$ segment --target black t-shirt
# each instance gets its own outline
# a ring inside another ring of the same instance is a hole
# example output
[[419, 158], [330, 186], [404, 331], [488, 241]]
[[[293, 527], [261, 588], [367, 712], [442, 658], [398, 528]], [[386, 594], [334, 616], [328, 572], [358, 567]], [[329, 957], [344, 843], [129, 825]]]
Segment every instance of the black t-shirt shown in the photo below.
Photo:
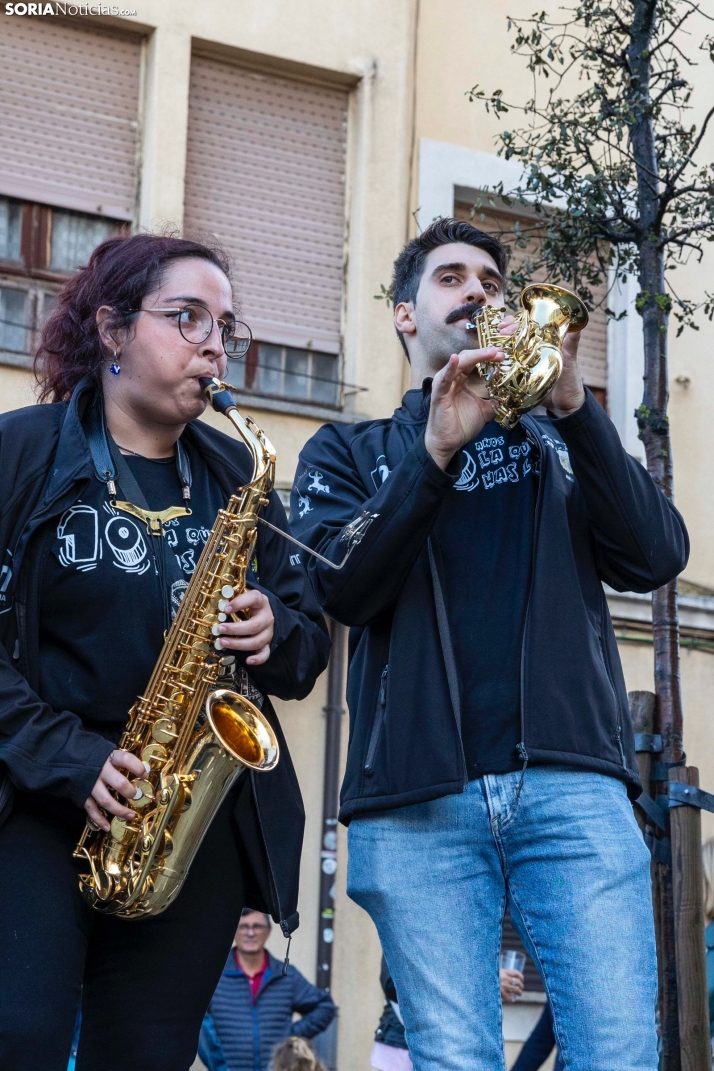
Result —
[[[106, 486], [93, 478], [83, 496], [64, 513], [48, 534], [50, 544], [40, 585], [40, 696], [56, 710], [71, 710], [93, 729], [113, 739], [125, 725], [129, 709], [146, 686], [163, 645], [164, 633], [176, 612], [220, 508], [224, 506], [224, 496], [198, 452], [187, 449], [192, 470], [191, 513], [168, 522], [163, 538], [149, 536], [144, 522], [111, 507]], [[151, 510], [183, 505], [181, 485], [174, 460], [151, 460], [125, 454], [125, 459]], [[119, 483], [118, 499], [128, 497]]]
[[462, 735], [469, 778], [518, 769], [523, 763], [516, 750], [520, 737], [520, 671], [522, 638], [531, 573], [535, 509], [538, 483], [536, 471], [537, 459], [521, 425], [507, 431], [493, 421], [486, 425], [477, 439], [463, 448], [461, 476], [444, 502], [434, 531], [444, 563], [445, 594], [462, 688]]

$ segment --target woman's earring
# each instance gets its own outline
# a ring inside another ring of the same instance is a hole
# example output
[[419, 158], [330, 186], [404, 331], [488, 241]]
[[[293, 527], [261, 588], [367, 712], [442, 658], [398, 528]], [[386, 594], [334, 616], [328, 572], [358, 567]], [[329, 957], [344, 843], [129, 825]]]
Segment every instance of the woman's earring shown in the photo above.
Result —
[[118, 362], [118, 356], [116, 348], [113, 353], [114, 361], [110, 365], [110, 372], [114, 375], [119, 375], [121, 370], [120, 366]]

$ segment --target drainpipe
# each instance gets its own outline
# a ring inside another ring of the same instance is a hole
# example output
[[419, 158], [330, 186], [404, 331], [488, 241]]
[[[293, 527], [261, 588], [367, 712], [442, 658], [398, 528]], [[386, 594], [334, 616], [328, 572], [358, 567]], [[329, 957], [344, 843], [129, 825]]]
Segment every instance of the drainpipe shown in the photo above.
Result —
[[320, 988], [330, 991], [332, 967], [332, 947], [334, 936], [335, 892], [335, 875], [337, 867], [337, 824], [341, 738], [341, 720], [344, 713], [343, 703], [347, 628], [335, 621], [330, 621], [332, 649], [328, 667], [327, 692], [327, 703], [324, 709], [326, 723], [320, 881], [316, 984]]

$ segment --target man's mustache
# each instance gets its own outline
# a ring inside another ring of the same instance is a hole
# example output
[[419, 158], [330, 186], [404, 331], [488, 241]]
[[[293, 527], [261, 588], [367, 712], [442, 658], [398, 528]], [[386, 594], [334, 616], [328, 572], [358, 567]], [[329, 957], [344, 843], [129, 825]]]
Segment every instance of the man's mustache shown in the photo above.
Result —
[[471, 302], [458, 307], [446, 316], [445, 322], [447, 325], [467, 317], [469, 318], [482, 307], [482, 305]]

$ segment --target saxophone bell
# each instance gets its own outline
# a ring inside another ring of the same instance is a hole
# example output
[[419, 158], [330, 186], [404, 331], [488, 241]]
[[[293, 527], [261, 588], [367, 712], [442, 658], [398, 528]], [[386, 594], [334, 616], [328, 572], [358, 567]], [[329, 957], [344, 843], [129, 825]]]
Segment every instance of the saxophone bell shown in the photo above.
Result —
[[225, 749], [242, 765], [253, 770], [266, 771], [275, 768], [279, 758], [279, 747], [274, 731], [258, 708], [245, 697], [228, 689], [217, 689], [208, 696], [206, 703], [206, 715], [211, 728]]

